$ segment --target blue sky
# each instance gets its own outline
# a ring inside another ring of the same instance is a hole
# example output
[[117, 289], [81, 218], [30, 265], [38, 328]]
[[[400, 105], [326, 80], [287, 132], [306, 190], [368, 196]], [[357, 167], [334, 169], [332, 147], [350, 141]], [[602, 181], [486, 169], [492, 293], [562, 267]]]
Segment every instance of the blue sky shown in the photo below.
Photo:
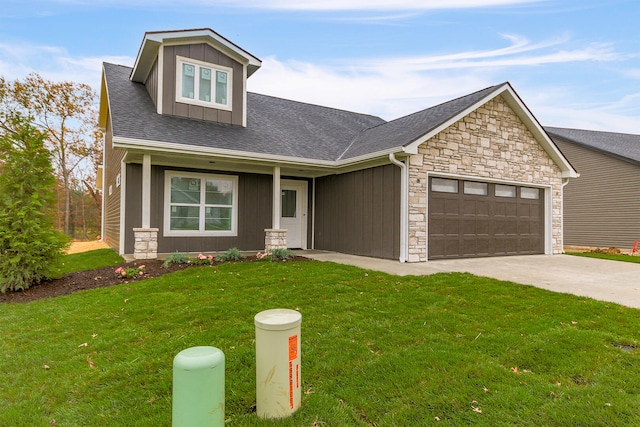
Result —
[[34, 71], [51, 80], [68, 80], [87, 83], [98, 89], [102, 61], [132, 65], [145, 32], [209, 27], [264, 61], [262, 68], [247, 81], [250, 91], [375, 115], [390, 120], [508, 80], [542, 125], [640, 134], [640, 3], [636, 0], [345, 0], [189, 0], [183, 1], [119, 0], [2, 0], [0, 11], [0, 74], [11, 81]]

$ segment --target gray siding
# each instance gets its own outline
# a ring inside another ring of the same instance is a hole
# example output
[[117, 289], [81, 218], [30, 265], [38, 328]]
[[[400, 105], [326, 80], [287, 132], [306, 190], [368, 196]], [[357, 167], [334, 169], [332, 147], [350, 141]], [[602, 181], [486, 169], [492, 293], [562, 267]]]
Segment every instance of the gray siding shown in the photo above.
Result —
[[152, 99], [155, 106], [157, 107], [158, 93], [158, 63], [156, 58], [145, 84], [146, 89]]
[[[223, 251], [233, 247], [246, 251], [256, 251], [264, 249], [265, 229], [270, 228], [272, 223], [272, 192], [273, 186], [272, 175], [248, 174], [231, 174], [239, 177], [238, 187], [238, 235], [231, 237], [164, 237], [163, 232], [164, 210], [164, 170], [180, 170], [192, 172], [211, 173], [222, 173], [215, 171], [208, 171], [152, 166], [151, 196], [151, 227], [159, 228], [158, 239], [158, 253], [191, 252], [204, 252]], [[141, 164], [129, 164], [127, 170], [126, 241], [125, 248], [125, 253], [133, 253], [134, 247], [133, 228], [140, 227], [141, 223], [141, 208], [142, 168]]]
[[640, 165], [611, 156], [555, 137], [554, 141], [579, 173], [579, 178], [571, 180], [564, 190], [564, 245], [631, 248], [636, 240], [640, 238]]
[[[105, 167], [104, 171], [105, 183], [103, 191], [104, 203], [104, 234], [103, 238], [110, 247], [119, 250], [120, 232], [120, 221], [121, 191], [122, 185], [117, 186], [117, 177], [121, 170], [121, 161], [126, 153], [122, 150], [114, 150], [112, 146], [112, 133], [110, 115], [107, 120], [105, 136], [105, 148], [104, 163]], [[109, 190], [111, 187], [111, 195]]]
[[[225, 55], [207, 44], [194, 44], [192, 45], [168, 46], [164, 47], [163, 88], [163, 113], [178, 116], [202, 120], [238, 125], [243, 125], [243, 105], [244, 101], [243, 68], [241, 64]], [[221, 110], [176, 102], [176, 56], [181, 56], [228, 67], [233, 70], [232, 105], [233, 111]]]
[[400, 255], [399, 239], [400, 233], [400, 169], [393, 164], [354, 172], [323, 177], [316, 180], [316, 208], [315, 245], [316, 249], [388, 259], [397, 259]]

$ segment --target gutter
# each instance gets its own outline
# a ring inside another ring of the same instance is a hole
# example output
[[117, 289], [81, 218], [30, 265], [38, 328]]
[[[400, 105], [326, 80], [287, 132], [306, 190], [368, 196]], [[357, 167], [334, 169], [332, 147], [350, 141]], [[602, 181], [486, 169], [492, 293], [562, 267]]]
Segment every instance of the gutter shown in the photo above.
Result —
[[399, 261], [403, 263], [408, 261], [408, 180], [408, 170], [407, 166], [404, 162], [397, 160], [394, 153], [389, 153], [389, 160], [401, 169], [401, 174], [400, 221], [400, 254]]

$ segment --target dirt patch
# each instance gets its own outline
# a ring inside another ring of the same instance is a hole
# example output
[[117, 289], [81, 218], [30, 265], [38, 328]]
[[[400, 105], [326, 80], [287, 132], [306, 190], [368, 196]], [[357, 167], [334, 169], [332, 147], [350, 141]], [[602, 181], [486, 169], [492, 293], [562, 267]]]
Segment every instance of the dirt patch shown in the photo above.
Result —
[[72, 254], [84, 252], [94, 250], [108, 248], [108, 246], [105, 242], [101, 241], [75, 241], [70, 243], [71, 244], [66, 254]]
[[[163, 260], [145, 260], [126, 263], [119, 266], [108, 267], [68, 274], [61, 278], [42, 282], [32, 286], [24, 291], [10, 291], [4, 294], [0, 294], [0, 303], [11, 302], [26, 302], [44, 298], [71, 294], [77, 291], [104, 287], [148, 279], [192, 267], [192, 264], [175, 264], [166, 268], [162, 266]], [[116, 271], [117, 267], [130, 268], [138, 268], [144, 264], [144, 274], [133, 278], [123, 279]], [[277, 262], [306, 261], [310, 259], [300, 256], [296, 256], [287, 260]], [[258, 262], [257, 258], [253, 255], [236, 262]], [[221, 264], [214, 261], [214, 265]]]

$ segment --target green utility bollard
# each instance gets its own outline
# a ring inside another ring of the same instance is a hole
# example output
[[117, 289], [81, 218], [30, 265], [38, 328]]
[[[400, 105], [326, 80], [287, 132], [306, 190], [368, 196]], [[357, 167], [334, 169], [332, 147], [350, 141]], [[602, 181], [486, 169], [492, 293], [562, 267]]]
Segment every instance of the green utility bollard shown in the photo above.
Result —
[[224, 427], [225, 400], [224, 383], [225, 360], [224, 353], [215, 347], [207, 346], [199, 346], [183, 350], [175, 356], [173, 364], [173, 394], [172, 427]]

